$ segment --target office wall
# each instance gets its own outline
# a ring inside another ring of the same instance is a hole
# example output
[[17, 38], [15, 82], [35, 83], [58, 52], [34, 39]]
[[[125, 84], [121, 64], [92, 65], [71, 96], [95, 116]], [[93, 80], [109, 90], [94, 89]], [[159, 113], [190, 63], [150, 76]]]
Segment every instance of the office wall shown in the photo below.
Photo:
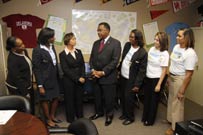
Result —
[[[53, 15], [67, 19], [67, 32], [70, 32], [72, 24], [71, 23], [71, 13], [72, 9], [98, 10], [122, 11], [138, 12], [137, 13], [137, 28], [141, 30], [142, 30], [142, 25], [146, 23], [149, 23], [153, 21], [157, 21], [158, 22], [158, 26], [160, 31], [164, 31], [165, 27], [175, 22], [183, 22], [188, 24], [192, 26], [194, 26], [198, 20], [197, 7], [203, 3], [203, 1], [202, 0], [198, 0], [192, 4], [188, 7], [180, 11], [175, 14], [173, 11], [171, 2], [169, 2], [165, 4], [160, 5], [151, 7], [148, 6], [147, 0], [141, 0], [132, 4], [128, 6], [123, 6], [123, 0], [111, 0], [111, 1], [104, 4], [103, 3], [102, 5], [100, 0], [84, 0], [78, 3], [74, 3], [75, 0], [53, 0], [50, 2], [44, 5], [38, 5], [39, 0], [12, 0], [6, 3], [0, 3], [0, 18], [1, 18], [8, 15], [17, 13], [26, 14], [31, 14], [37, 16], [46, 20], [48, 15]], [[153, 20], [151, 19], [150, 14], [150, 10], [170, 10], [164, 14]], [[57, 46], [56, 48], [59, 53], [62, 49], [63, 51], [64, 46]], [[89, 55], [85, 55], [85, 61], [88, 61], [89, 57]], [[29, 49], [29, 54], [31, 55], [32, 50]]]

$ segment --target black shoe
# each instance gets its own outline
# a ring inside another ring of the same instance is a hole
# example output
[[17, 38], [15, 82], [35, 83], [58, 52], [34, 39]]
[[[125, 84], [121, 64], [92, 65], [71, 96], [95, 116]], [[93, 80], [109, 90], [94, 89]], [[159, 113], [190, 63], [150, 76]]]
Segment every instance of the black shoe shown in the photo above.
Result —
[[124, 115], [122, 115], [118, 118], [121, 120], [127, 119], [126, 118], [126, 116]]
[[52, 119], [53, 122], [57, 123], [61, 123], [63, 122], [59, 119]]
[[151, 126], [152, 124], [147, 121], [146, 120], [143, 124], [145, 125], [143, 126]]
[[125, 122], [124, 120], [122, 124], [124, 125], [128, 125], [134, 122], [134, 120], [125, 119]]
[[56, 125], [49, 125], [47, 122], [47, 128], [59, 128], [59, 125], [55, 124]]
[[141, 121], [142, 122], [144, 123], [146, 121], [143, 117]]
[[89, 118], [90, 120], [94, 120], [98, 118], [103, 116], [103, 114], [95, 114], [90, 117]]
[[109, 116], [106, 116], [105, 126], [109, 126], [112, 122], [113, 119], [113, 115]]

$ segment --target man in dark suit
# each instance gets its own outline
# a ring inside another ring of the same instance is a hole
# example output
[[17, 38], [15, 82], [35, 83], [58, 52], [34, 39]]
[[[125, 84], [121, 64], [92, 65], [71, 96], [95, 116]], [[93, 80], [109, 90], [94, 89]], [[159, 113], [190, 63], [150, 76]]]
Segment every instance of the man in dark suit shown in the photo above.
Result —
[[108, 23], [104, 22], [103, 22], [98, 25], [98, 27], [97, 32], [100, 39], [94, 42], [91, 54], [89, 63], [92, 70], [93, 82], [93, 87], [95, 99], [95, 111], [96, 113], [92, 116], [89, 119], [94, 120], [104, 115], [104, 108], [105, 110], [106, 117], [105, 126], [109, 126], [112, 122], [114, 105], [116, 92], [117, 74], [117, 65], [119, 61], [121, 53], [121, 46], [120, 41], [111, 37], [109, 34], [110, 32], [110, 27]]

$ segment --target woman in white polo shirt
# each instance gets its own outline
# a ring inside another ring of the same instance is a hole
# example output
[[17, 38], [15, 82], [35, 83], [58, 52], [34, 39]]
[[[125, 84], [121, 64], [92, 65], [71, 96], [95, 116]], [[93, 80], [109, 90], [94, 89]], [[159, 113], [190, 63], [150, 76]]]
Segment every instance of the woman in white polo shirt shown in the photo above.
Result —
[[169, 69], [170, 73], [169, 84], [169, 94], [168, 103], [167, 116], [167, 120], [172, 123], [172, 128], [170, 128], [166, 131], [166, 135], [172, 135], [174, 130], [175, 130], [175, 122], [179, 122], [184, 120], [184, 95], [187, 88], [192, 78], [193, 72], [195, 68], [196, 64], [198, 60], [197, 56], [194, 50], [194, 35], [192, 30], [188, 28], [184, 28], [186, 29], [181, 29], [179, 30], [176, 38], [178, 43], [174, 48], [170, 57], [171, 61], [171, 64]]
[[148, 53], [148, 59], [146, 77], [144, 83], [144, 88], [143, 86], [144, 92], [144, 108], [142, 120], [145, 126], [153, 125], [155, 120], [158, 106], [160, 91], [163, 87], [163, 81], [166, 75], [169, 61], [168, 45], [168, 37], [166, 33], [164, 32], [159, 32], [155, 35], [154, 42], [154, 46], [150, 48], [149, 52]]

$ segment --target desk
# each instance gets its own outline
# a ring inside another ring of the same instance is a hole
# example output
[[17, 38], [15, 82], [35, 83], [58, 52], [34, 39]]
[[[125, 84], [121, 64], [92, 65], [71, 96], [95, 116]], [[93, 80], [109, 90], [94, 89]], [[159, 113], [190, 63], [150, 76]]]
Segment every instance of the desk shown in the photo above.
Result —
[[5, 125], [0, 125], [0, 135], [49, 135], [48, 129], [47, 128], [45, 124], [39, 119], [37, 117], [30, 114], [25, 113], [21, 112], [16, 112], [11, 118]]

